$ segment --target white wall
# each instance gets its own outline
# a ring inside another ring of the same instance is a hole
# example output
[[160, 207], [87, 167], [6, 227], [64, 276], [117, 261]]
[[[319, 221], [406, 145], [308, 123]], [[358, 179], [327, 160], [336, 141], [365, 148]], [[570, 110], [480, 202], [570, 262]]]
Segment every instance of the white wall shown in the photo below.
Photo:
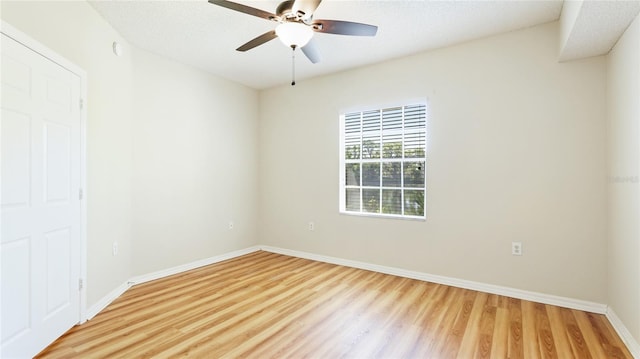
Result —
[[[561, 64], [557, 63], [557, 22], [321, 78], [299, 82], [295, 87], [280, 87], [260, 92], [260, 243], [297, 250], [597, 302], [606, 303], [606, 184], [605, 59], [601, 57]], [[396, 103], [417, 97], [428, 98], [427, 221], [413, 221], [365, 218], [338, 214], [338, 117], [341, 110]], [[523, 241], [524, 256], [510, 256], [511, 241]], [[307, 221], [315, 221], [315, 232], [307, 231]]]
[[[88, 72], [88, 193], [88, 252], [87, 305], [91, 307], [131, 277], [222, 254], [256, 244], [257, 153], [257, 91], [220, 79], [201, 71], [169, 61], [131, 46], [85, 2], [19, 2], [1, 1], [1, 16], [3, 20], [49, 47]], [[120, 41], [125, 52], [121, 58], [112, 54], [112, 41]], [[112, 244], [117, 240], [120, 254], [112, 256]], [[227, 230], [229, 220], [235, 221], [234, 231]]]
[[[256, 200], [257, 196], [257, 91], [213, 76], [139, 50], [134, 55], [135, 80], [134, 163], [134, 210], [133, 217], [134, 239], [133, 264], [134, 274], [140, 275], [247, 247], [257, 244], [256, 228], [257, 214]], [[234, 229], [229, 231], [229, 220], [234, 222]]]
[[608, 299], [607, 302], [624, 324], [636, 341], [640, 343], [640, 170], [640, 18], [636, 18], [607, 57], [607, 68], [608, 76], [607, 87], [608, 115], [609, 193]]

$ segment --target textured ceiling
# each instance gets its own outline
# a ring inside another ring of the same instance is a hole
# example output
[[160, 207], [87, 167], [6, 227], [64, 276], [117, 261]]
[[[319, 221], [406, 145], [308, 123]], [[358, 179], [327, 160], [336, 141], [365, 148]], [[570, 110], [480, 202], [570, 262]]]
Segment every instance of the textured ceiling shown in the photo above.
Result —
[[[314, 19], [332, 19], [359, 22], [378, 25], [378, 34], [374, 37], [354, 37], [315, 33], [314, 38], [321, 55], [321, 62], [312, 65], [298, 50], [296, 60], [296, 76], [298, 81], [311, 77], [335, 72], [483, 37], [557, 20], [562, 12], [562, 0], [445, 1], [355, 0], [348, 1], [324, 0], [314, 14]], [[95, 1], [89, 2], [122, 36], [135, 46], [257, 89], [261, 89], [288, 83], [291, 79], [291, 51], [276, 39], [244, 53], [235, 51], [238, 46], [275, 27], [275, 23], [210, 4], [205, 0], [195, 1]], [[279, 1], [249, 1], [237, 0], [237, 2], [274, 13]]]
[[566, 4], [564, 10], [569, 14], [562, 14], [567, 29], [566, 40], [561, 45], [559, 60], [564, 61], [599, 55], [608, 53], [632, 21], [638, 14], [640, 10], [640, 1], [636, 0], [618, 1], [576, 1]]

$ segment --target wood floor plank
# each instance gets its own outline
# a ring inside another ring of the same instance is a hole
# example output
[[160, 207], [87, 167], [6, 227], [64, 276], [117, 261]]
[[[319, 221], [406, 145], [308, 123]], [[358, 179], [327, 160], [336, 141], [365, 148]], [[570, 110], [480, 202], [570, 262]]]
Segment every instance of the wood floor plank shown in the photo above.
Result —
[[[523, 319], [522, 314], [522, 302], [520, 299], [510, 298], [508, 304], [508, 308], [510, 317], [509, 328], [508, 358], [515, 358], [519, 359], [525, 357], [523, 339], [523, 327], [522, 323]], [[533, 358], [531, 355], [529, 358]]]
[[304, 358], [511, 358], [594, 358], [633, 358], [604, 316], [464, 289], [266, 252], [259, 251], [250, 254], [133, 287], [87, 323], [73, 328], [37, 356], [41, 358]]
[[509, 330], [510, 326], [509, 317], [509, 312], [507, 308], [503, 307], [499, 305], [496, 309], [496, 315], [494, 325], [494, 333], [492, 339], [491, 355], [496, 358], [509, 358]]
[[476, 348], [480, 339], [480, 325], [484, 307], [488, 297], [488, 294], [479, 292], [471, 299], [472, 306], [468, 318], [463, 327], [462, 326], [463, 321], [460, 322], [461, 328], [465, 328], [462, 331], [462, 339], [460, 343], [460, 348], [458, 352], [457, 357], [462, 359], [475, 357]]
[[456, 305], [448, 299], [451, 292], [456, 290], [456, 288], [436, 284], [431, 296], [431, 300], [427, 301], [422, 312], [424, 313], [421, 319], [416, 321], [424, 331], [424, 335], [420, 337], [420, 341], [412, 353], [416, 358], [426, 358], [433, 357], [439, 352], [442, 345], [444, 345], [443, 335], [448, 329], [448, 318], [455, 312], [445, 310]]
[[524, 348], [524, 358], [542, 358], [542, 354], [540, 351], [541, 344], [538, 337], [538, 330], [536, 316], [535, 303], [527, 301], [522, 301], [522, 332]]
[[555, 346], [554, 338], [550, 327], [550, 323], [545, 305], [540, 303], [534, 303], [536, 321], [537, 333], [539, 348], [543, 358], [557, 359], [558, 355]]
[[549, 306], [547, 310], [552, 335], [555, 339], [557, 353], [560, 358], [565, 358], [576, 357], [576, 353], [578, 358], [590, 359], [590, 353], [582, 351], [578, 354], [575, 349], [581, 349], [579, 348], [572, 348], [572, 342], [568, 335], [570, 334], [569, 330], [570, 324], [564, 321], [564, 317], [562, 313], [562, 308]]
[[477, 343], [474, 358], [491, 358], [491, 354], [495, 324], [497, 315], [497, 309], [496, 303], [498, 302], [491, 299], [497, 299], [497, 295], [491, 295], [484, 307], [480, 323], [479, 342]]
[[[427, 353], [428, 357], [454, 358], [457, 356], [461, 338], [463, 334], [459, 331], [461, 322], [466, 319], [471, 311], [471, 303], [465, 298], [465, 294], [468, 293], [466, 289], [454, 288], [448, 288], [449, 290], [441, 303], [444, 316], [441, 318], [439, 326], [435, 328], [433, 345], [435, 346]], [[458, 326], [456, 329], [456, 322]]]

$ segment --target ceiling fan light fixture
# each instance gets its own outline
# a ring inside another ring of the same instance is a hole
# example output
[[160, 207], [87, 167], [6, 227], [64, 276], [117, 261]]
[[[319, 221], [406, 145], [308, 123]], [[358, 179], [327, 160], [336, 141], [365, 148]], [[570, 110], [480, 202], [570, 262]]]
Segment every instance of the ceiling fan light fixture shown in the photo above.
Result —
[[308, 26], [304, 24], [297, 22], [285, 22], [280, 24], [276, 27], [275, 31], [278, 37], [286, 46], [291, 47], [303, 47], [309, 42], [313, 35], [313, 30]]

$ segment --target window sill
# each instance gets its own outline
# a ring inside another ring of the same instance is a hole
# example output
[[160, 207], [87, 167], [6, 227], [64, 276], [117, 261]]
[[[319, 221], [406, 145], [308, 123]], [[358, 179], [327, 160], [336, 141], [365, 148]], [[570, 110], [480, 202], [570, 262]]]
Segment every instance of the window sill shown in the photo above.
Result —
[[419, 221], [426, 222], [426, 217], [416, 216], [407, 216], [388, 214], [364, 213], [358, 212], [340, 211], [339, 214], [342, 215], [352, 216], [359, 217], [376, 218], [381, 219], [392, 219], [410, 221]]

